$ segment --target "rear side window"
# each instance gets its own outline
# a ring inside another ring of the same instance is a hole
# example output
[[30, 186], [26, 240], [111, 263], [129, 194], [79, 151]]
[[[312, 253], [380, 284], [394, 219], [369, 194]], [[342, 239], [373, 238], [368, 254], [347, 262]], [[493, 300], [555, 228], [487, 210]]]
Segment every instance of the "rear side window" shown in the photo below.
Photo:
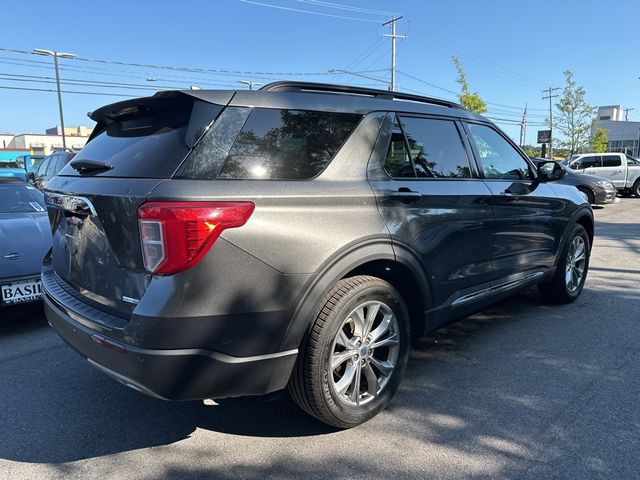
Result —
[[468, 161], [458, 129], [453, 121], [423, 118], [401, 117], [402, 126], [406, 136], [417, 177], [454, 178], [470, 178], [470, 170]]
[[631, 166], [635, 166], [640, 165], [640, 161], [639, 161], [635, 158], [628, 155], [626, 155], [626, 159], [627, 165]]
[[620, 156], [616, 155], [603, 155], [602, 157], [603, 163], [603, 167], [615, 167], [620, 166], [622, 165]]
[[580, 170], [582, 169], [599, 167], [603, 165], [601, 165], [601, 156], [590, 155], [592, 156], [587, 156], [580, 158], [571, 164], [571, 168]]
[[361, 115], [344, 113], [254, 108], [235, 141], [218, 175], [221, 179], [273, 179], [288, 180], [309, 179], [319, 174], [329, 163], [360, 120]]
[[385, 169], [390, 176], [394, 178], [403, 178], [416, 176], [411, 159], [409, 155], [404, 135], [400, 127], [398, 120], [396, 119], [394, 126], [385, 164]]
[[[76, 160], [91, 160], [105, 163], [113, 167], [99, 174], [101, 176], [149, 178], [169, 178], [221, 110], [221, 106], [189, 98], [155, 98], [141, 100], [141, 105], [134, 105], [125, 109], [113, 119], [105, 124], [99, 124], [100, 130], [73, 159]], [[79, 175], [77, 171], [68, 164], [58, 174], [63, 175]]]

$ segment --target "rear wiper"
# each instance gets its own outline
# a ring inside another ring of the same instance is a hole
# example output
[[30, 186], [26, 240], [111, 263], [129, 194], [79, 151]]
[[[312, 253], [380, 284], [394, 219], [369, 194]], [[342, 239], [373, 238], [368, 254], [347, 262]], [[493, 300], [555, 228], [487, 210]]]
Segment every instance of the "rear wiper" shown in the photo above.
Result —
[[75, 160], [71, 160], [69, 165], [76, 170], [81, 174], [88, 173], [97, 173], [103, 171], [111, 170], [113, 166], [107, 163], [88, 159], [79, 159]]

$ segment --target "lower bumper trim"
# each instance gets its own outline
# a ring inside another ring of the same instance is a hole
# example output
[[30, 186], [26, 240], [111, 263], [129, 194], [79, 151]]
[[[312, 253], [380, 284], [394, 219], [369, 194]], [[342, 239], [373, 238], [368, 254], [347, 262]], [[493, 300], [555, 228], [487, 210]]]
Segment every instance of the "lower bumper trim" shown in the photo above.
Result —
[[279, 390], [286, 386], [298, 353], [297, 349], [248, 357], [235, 357], [206, 349], [148, 349], [129, 344], [122, 344], [126, 351], [117, 350], [96, 342], [91, 337], [97, 332], [67, 315], [44, 294], [45, 312], [49, 323], [68, 344], [100, 370], [124, 384], [153, 397], [170, 400], [191, 400], [265, 394]]

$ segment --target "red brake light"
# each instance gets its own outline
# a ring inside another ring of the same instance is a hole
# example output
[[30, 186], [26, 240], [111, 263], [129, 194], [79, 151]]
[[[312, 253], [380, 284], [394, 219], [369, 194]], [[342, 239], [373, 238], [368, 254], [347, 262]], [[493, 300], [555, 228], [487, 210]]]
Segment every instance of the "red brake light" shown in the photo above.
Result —
[[255, 205], [251, 202], [150, 202], [142, 205], [138, 210], [138, 216], [144, 264], [146, 269], [152, 274], [169, 275], [188, 269], [198, 263], [225, 229], [243, 226], [254, 211]]

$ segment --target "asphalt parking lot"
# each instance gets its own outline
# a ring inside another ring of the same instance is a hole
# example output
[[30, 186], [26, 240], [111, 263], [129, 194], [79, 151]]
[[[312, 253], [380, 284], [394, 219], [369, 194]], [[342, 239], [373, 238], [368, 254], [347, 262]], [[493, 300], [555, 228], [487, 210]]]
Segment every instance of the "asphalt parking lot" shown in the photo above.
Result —
[[120, 385], [90, 366], [56, 336], [37, 307], [0, 314], [0, 479], [84, 478], [156, 479], [161, 478], [325, 478], [329, 479], [372, 478], [639, 478], [640, 463], [640, 198], [623, 198], [620, 203], [596, 210], [596, 237], [586, 289], [575, 304], [559, 307], [544, 304], [533, 288], [422, 340], [414, 349], [404, 383], [388, 409], [365, 425], [348, 431], [334, 431], [303, 415], [286, 395], [221, 401], [208, 406], [200, 402], [168, 403], [150, 398]]

